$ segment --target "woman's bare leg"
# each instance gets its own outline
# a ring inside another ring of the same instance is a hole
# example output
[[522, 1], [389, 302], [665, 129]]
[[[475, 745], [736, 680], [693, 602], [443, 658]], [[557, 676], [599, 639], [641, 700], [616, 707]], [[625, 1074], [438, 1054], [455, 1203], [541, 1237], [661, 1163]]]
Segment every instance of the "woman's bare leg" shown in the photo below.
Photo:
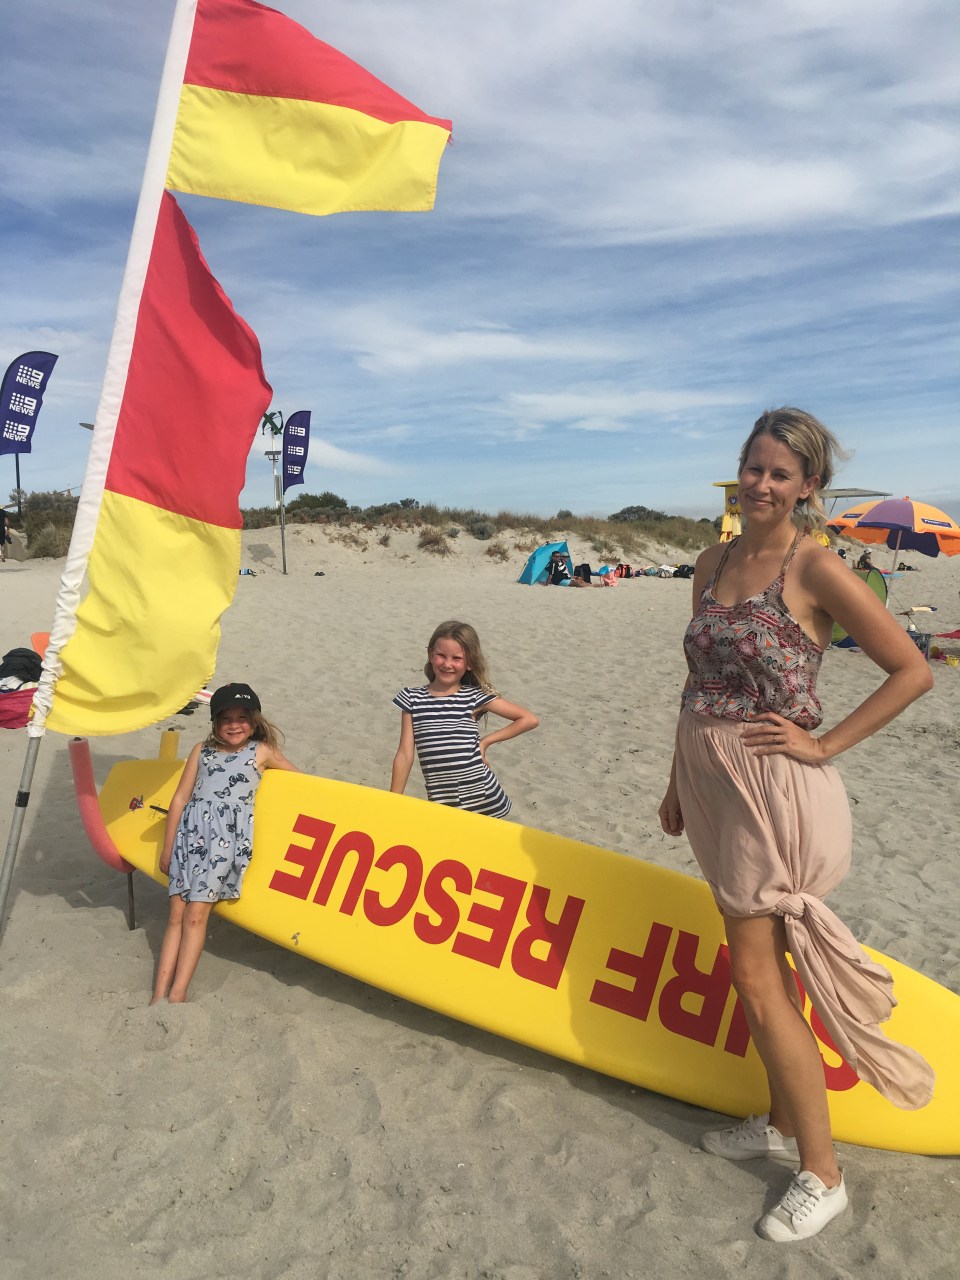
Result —
[[786, 1134], [797, 1138], [801, 1168], [815, 1174], [829, 1188], [841, 1181], [831, 1134], [826, 1090], [820, 1053], [814, 1035], [800, 1013], [799, 994], [785, 958], [786, 936], [783, 921], [775, 915], [745, 919], [725, 917], [733, 981], [744, 1008], [751, 1034], [767, 1073], [771, 1094], [771, 1123]]
[[[770, 1115], [770, 1124], [777, 1128], [784, 1136], [795, 1136], [793, 1122], [782, 1099], [778, 1095], [775, 1084], [768, 1075], [768, 1084], [771, 1098]], [[787, 959], [785, 952], [779, 952], [777, 956], [784, 988], [788, 997], [802, 1017], [803, 1005], [795, 974]]]

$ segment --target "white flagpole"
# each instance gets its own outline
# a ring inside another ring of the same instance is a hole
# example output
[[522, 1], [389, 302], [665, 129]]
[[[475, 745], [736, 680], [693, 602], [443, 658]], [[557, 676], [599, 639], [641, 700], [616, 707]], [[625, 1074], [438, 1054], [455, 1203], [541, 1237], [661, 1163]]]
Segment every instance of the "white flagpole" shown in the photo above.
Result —
[[27, 733], [30, 738], [0, 877], [0, 937], [5, 917], [5, 907], [37, 757], [55, 687], [61, 671], [60, 651], [74, 632], [82, 585], [95, 533], [127, 375], [140, 304], [164, 190], [181, 89], [199, 0], [177, 0], [164, 64], [152, 132], [95, 422], [75, 523], [57, 597], [54, 620]]

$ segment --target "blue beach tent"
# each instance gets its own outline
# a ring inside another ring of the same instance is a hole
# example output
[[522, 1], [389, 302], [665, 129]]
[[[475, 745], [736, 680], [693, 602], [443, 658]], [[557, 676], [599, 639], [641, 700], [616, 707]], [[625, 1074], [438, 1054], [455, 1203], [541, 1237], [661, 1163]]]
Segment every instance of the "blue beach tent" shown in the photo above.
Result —
[[562, 553], [566, 559], [568, 571], [572, 576], [573, 568], [566, 540], [542, 545], [531, 554], [517, 581], [523, 584], [530, 585], [545, 584], [547, 577], [547, 569], [553, 552], [558, 551]]

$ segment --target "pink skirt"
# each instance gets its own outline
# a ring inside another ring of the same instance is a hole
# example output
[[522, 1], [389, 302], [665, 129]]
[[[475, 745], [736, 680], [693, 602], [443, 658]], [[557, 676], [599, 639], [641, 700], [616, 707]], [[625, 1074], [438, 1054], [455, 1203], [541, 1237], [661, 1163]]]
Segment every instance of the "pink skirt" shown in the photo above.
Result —
[[788, 944], [798, 975], [841, 1055], [862, 1077], [898, 1107], [915, 1110], [931, 1100], [934, 1072], [918, 1053], [887, 1038], [877, 1025], [888, 1018], [896, 1004], [890, 972], [870, 959], [847, 928], [822, 900], [844, 877], [850, 865], [852, 828], [849, 805], [840, 775], [833, 766], [805, 764], [783, 755], [758, 756], [741, 742], [746, 723], [719, 719], [683, 710], [678, 721], [676, 747], [678, 797], [686, 835], [723, 914], [738, 918], [776, 914], [784, 917]]

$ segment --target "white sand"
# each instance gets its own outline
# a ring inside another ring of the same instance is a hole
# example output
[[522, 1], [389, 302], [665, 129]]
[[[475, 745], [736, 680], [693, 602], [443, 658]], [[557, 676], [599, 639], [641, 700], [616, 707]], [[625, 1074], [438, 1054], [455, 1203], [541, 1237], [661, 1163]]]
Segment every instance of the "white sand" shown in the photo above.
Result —
[[[0, 1274], [7, 1280], [29, 1277], [241, 1277], [550, 1280], [641, 1277], [953, 1277], [960, 1234], [960, 1161], [842, 1148], [853, 1209], [811, 1243], [779, 1248], [757, 1240], [751, 1226], [784, 1186], [784, 1172], [764, 1162], [727, 1167], [695, 1147], [710, 1114], [565, 1064], [399, 1001], [214, 920], [187, 1007], [146, 1007], [167, 905], [162, 888], [137, 876], [138, 930], [125, 928], [126, 881], [93, 856], [76, 816], [64, 739], [49, 735], [41, 750], [0, 955], [0, 1138]], [[541, 730], [493, 750], [517, 820], [692, 872], [688, 846], [664, 837], [657, 822], [684, 668], [679, 642], [689, 608], [689, 582], [646, 579], [592, 592], [516, 586], [525, 555], [515, 549], [505, 565], [484, 555], [487, 545], [462, 534], [447, 561], [416, 551], [414, 535], [365, 533], [366, 548], [337, 544], [325, 528], [288, 528], [288, 576], [280, 575], [277, 530], [245, 534], [244, 576], [225, 622], [216, 681], [249, 680], [287, 736], [287, 754], [306, 771], [385, 787], [400, 725], [392, 694], [417, 679], [433, 624], [457, 615], [477, 626], [499, 690], [541, 715]], [[855, 869], [830, 901], [860, 938], [960, 992], [960, 897], [956, 851], [960, 669], [934, 662], [935, 690], [892, 725], [839, 760], [855, 812]], [[0, 653], [50, 628], [59, 562], [0, 566]], [[960, 561], [903, 556], [921, 570], [895, 581], [902, 604], [935, 603], [920, 625], [939, 632], [960, 627]], [[820, 684], [829, 724], [877, 684], [878, 672], [861, 653], [829, 651]], [[0, 732], [0, 835], [6, 839], [26, 743], [24, 732]], [[158, 728], [93, 744], [99, 782], [116, 759], [156, 754]], [[203, 733], [201, 716], [174, 718], [187, 747]], [[416, 768], [409, 790], [424, 794]], [[597, 558], [574, 545], [574, 560]]]

